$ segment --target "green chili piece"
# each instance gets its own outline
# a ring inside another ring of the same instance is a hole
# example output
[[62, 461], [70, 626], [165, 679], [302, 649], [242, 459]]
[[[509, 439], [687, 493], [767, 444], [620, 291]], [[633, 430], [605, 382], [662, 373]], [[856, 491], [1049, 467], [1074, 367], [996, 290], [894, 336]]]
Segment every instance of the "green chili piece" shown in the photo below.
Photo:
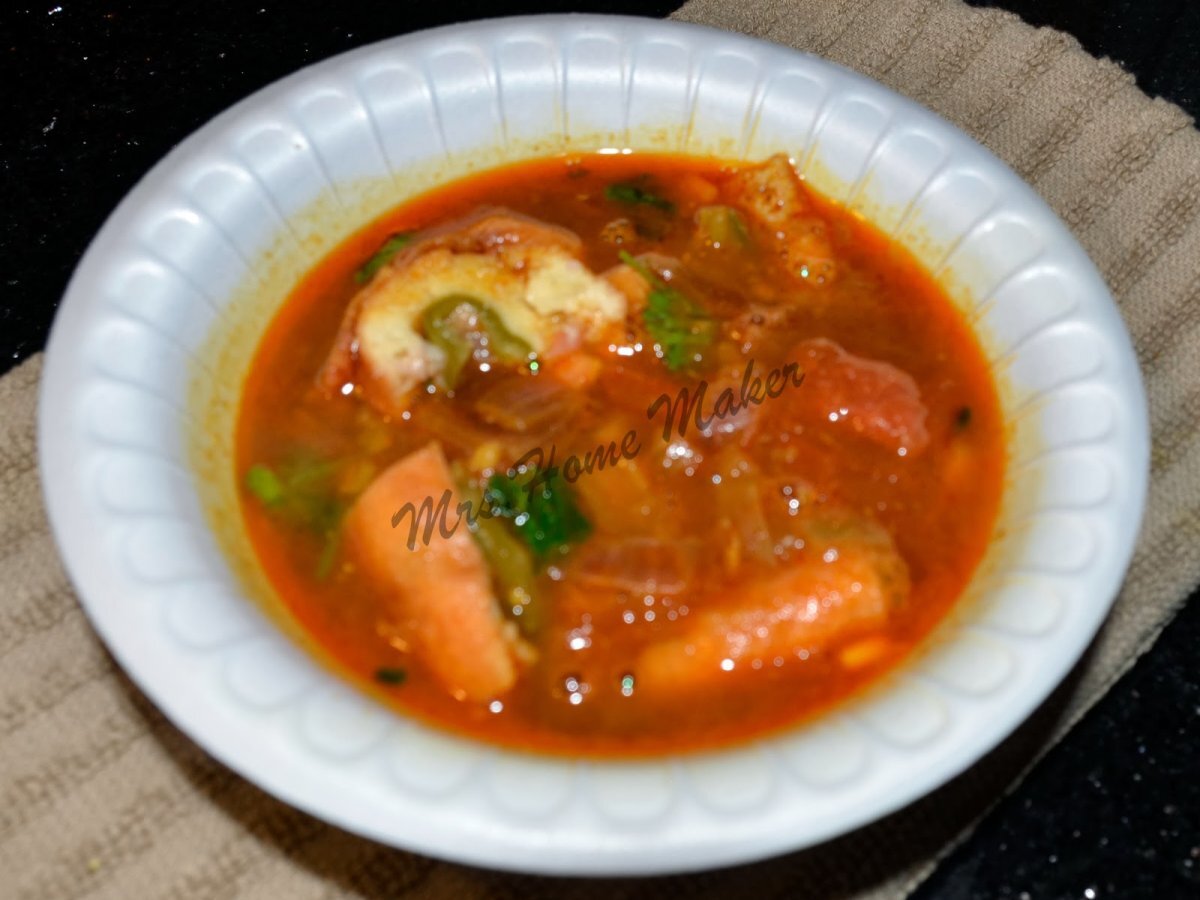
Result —
[[536, 572], [531, 550], [512, 531], [509, 524], [493, 517], [493, 513], [484, 507], [485, 501], [482, 491], [472, 486], [460, 465], [453, 467], [457, 488], [462, 499], [470, 503], [475, 515], [470, 525], [471, 533], [487, 560], [494, 582], [508, 613], [517, 623], [522, 633], [529, 637], [536, 636], [544, 620], [543, 610], [536, 586]]
[[746, 247], [749, 243], [750, 237], [748, 229], [737, 210], [728, 206], [705, 206], [696, 211], [696, 223], [700, 232], [712, 245], [724, 248], [737, 247]]
[[[528, 343], [511, 332], [492, 308], [477, 298], [464, 294], [451, 294], [436, 300], [426, 308], [422, 316], [422, 327], [426, 338], [443, 352], [446, 362], [443, 373], [446, 382], [451, 388], [456, 384], [464, 367], [474, 354], [477, 345], [486, 348], [488, 353], [505, 362], [520, 363], [528, 361], [533, 352]], [[470, 312], [463, 316], [464, 307]]]
[[368, 281], [401, 250], [410, 244], [415, 236], [412, 232], [393, 234], [367, 261], [355, 274], [355, 281], [359, 284], [364, 284]]

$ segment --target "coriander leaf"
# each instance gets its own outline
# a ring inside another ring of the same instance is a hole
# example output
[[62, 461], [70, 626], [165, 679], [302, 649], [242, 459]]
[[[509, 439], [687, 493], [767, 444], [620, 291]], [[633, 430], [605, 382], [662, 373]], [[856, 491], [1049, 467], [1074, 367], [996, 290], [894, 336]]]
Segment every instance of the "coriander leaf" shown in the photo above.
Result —
[[262, 464], [255, 464], [248, 469], [245, 475], [244, 482], [247, 489], [264, 505], [269, 507], [277, 505], [284, 497], [284, 488], [278, 477], [272, 469]]
[[669, 369], [676, 371], [694, 366], [701, 359], [703, 352], [712, 344], [715, 334], [714, 323], [678, 292], [667, 292], [655, 290], [649, 294], [643, 316], [648, 332], [661, 349], [664, 361]]
[[379, 248], [355, 274], [355, 281], [359, 284], [364, 284], [372, 278], [378, 270], [388, 263], [398, 252], [410, 244], [415, 236], [411, 231], [393, 235]]
[[540, 471], [535, 468], [490, 477], [484, 496], [492, 515], [508, 519], [541, 563], [554, 555], [565, 553], [571, 544], [578, 542], [591, 533], [591, 525], [576, 504], [570, 487], [556, 467]]
[[298, 455], [286, 460], [273, 468], [262, 464], [251, 465], [243, 478], [247, 489], [270, 513], [275, 520], [287, 526], [320, 538], [322, 542], [315, 569], [317, 580], [323, 580], [331, 574], [338, 552], [340, 522], [345, 509], [345, 500], [337, 494], [335, 484], [338, 466], [334, 461]]
[[398, 686], [404, 684], [407, 679], [407, 673], [404, 669], [389, 667], [381, 667], [376, 670], [374, 674], [375, 680], [383, 684], [394, 686]]
[[619, 259], [635, 271], [653, 287], [658, 288], [667, 289], [667, 284], [645, 263], [624, 250], [619, 250], [618, 255]]
[[634, 205], [647, 205], [668, 213], [674, 212], [675, 204], [668, 200], [643, 189], [635, 184], [625, 182], [612, 184], [606, 187], [604, 194], [607, 200]]
[[648, 333], [658, 346], [667, 367], [673, 371], [695, 367], [714, 340], [717, 332], [716, 324], [702, 307], [664, 281], [643, 262], [621, 250], [619, 255], [622, 261], [640, 274], [652, 287], [642, 316]]

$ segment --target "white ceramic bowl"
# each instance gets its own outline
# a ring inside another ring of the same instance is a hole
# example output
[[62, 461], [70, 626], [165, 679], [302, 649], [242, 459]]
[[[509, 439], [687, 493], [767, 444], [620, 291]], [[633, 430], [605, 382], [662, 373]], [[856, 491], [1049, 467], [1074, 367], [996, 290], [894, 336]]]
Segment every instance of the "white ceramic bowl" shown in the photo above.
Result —
[[[727, 33], [650, 20], [573, 16], [488, 21], [417, 34], [358, 49], [294, 74], [223, 113], [176, 148], [129, 194], [100, 231], [70, 283], [51, 337], [40, 401], [40, 456], [50, 517], [69, 571], [93, 624], [129, 674], [173, 721], [220, 760], [278, 797], [344, 828], [411, 850], [494, 867], [554, 873], [649, 873], [713, 867], [811, 845], [871, 821], [947, 781], [1007, 735], [1063, 677], [1093, 636], [1117, 591], [1140, 522], [1147, 477], [1147, 415], [1136, 362], [1118, 313], [1094, 267], [1060, 222], [1015, 174], [945, 121], [872, 81], [818, 59]], [[1013, 434], [1002, 532], [957, 609], [913, 661], [872, 691], [814, 724], [725, 752], [624, 764], [532, 758], [442, 735], [375, 705], [317, 665], [246, 597], [263, 586], [238, 544], [230, 441], [236, 391], [261, 329], [308, 264], [369, 218], [433, 183], [482, 166], [536, 154], [597, 147], [681, 150], [753, 158], [786, 149], [818, 189], [862, 211], [937, 271], [971, 315], [995, 364]]]

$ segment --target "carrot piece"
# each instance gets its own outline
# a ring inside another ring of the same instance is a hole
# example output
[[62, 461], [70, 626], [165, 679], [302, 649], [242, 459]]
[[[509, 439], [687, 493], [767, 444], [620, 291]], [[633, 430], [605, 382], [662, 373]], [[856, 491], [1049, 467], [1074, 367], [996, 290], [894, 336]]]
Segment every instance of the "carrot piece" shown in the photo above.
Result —
[[732, 601], [696, 614], [678, 636], [647, 646], [634, 669], [640, 690], [647, 695], [664, 697], [717, 689], [755, 665], [781, 665], [809, 651], [827, 648], [846, 639], [869, 634], [885, 625], [892, 608], [908, 596], [907, 572], [893, 549], [840, 541], [837, 551], [801, 561], [780, 574], [748, 584]]
[[[410, 624], [415, 651], [450, 693], [468, 701], [483, 702], [509, 691], [517, 680], [512, 629], [507, 627], [492, 590], [490, 574], [481, 552], [470, 535], [465, 519], [455, 528], [460, 497], [440, 446], [433, 442], [390, 466], [363, 492], [347, 514], [343, 530], [347, 548], [372, 579], [387, 593], [389, 618]], [[435, 514], [444, 496], [448, 496], [445, 521], [449, 537], [435, 524], [430, 530], [423, 527], [430, 514]], [[402, 515], [395, 528], [391, 520], [408, 503], [413, 515]], [[428, 509], [417, 526], [417, 516], [424, 503]], [[412, 550], [405, 544], [410, 534], [416, 535]]]

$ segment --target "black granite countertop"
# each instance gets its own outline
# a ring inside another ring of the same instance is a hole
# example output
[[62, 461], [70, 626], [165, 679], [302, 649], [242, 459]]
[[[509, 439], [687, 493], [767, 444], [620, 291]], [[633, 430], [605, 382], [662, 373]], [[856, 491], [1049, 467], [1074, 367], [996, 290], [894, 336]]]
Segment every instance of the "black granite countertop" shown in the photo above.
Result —
[[[5, 6], [0, 13], [0, 86], [4, 116], [0, 130], [0, 372], [41, 349], [69, 275], [97, 229], [125, 193], [169, 149], [215, 114], [258, 88], [306, 64], [397, 33], [483, 16], [572, 10], [665, 16], [677, 2], [477, 2], [450, 0], [427, 4], [348, 0], [335, 3], [209, 0], [202, 4], [47, 1], [33, 6]], [[1200, 679], [1194, 648], [1200, 645], [1200, 605], [1194, 597], [1156, 646], [988, 818], [919, 891], [919, 898], [1200, 898]], [[1172, 99], [1194, 115], [1200, 110], [1200, 5], [1191, 0], [1005, 0], [993, 4], [1076, 35], [1089, 51], [1123, 62], [1148, 92]]]

